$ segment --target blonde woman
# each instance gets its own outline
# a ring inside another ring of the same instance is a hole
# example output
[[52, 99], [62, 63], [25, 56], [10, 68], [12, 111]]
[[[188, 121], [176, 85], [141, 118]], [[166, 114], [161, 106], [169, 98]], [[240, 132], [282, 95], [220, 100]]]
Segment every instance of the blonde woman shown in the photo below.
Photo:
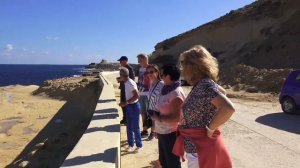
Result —
[[177, 139], [173, 149], [173, 153], [179, 156], [183, 156], [185, 150], [188, 163], [188, 168], [194, 168], [198, 167], [205, 168], [232, 168], [230, 157], [223, 142], [219, 127], [230, 119], [235, 110], [232, 103], [224, 94], [220, 92], [220, 89], [216, 83], [218, 79], [218, 73], [219, 71], [217, 61], [204, 47], [199, 45], [192, 48], [184, 52], [180, 56], [180, 62], [183, 69], [183, 75], [186, 81], [193, 86], [193, 88], [182, 105], [182, 112], [183, 117], [180, 122]]

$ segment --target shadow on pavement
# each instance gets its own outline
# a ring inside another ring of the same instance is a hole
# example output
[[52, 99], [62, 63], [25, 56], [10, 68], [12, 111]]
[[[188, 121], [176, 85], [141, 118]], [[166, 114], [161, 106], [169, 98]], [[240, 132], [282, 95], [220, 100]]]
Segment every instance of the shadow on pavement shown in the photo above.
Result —
[[98, 161], [102, 160], [104, 162], [111, 163], [115, 163], [115, 156], [117, 152], [118, 154], [118, 149], [116, 148], [112, 148], [105, 150], [104, 153], [92, 154], [94, 155], [86, 156], [80, 156], [70, 159], [66, 160], [64, 163], [64, 167], [75, 166], [86, 164], [91, 162]]
[[273, 113], [258, 117], [255, 121], [262, 124], [275, 128], [289, 132], [297, 134], [300, 134], [300, 115], [289, 115], [282, 112], [277, 112], [279, 113]]
[[116, 125], [109, 125], [104, 127], [100, 127], [88, 128], [85, 132], [85, 134], [95, 132], [101, 131], [112, 132], [120, 132], [120, 125], [118, 124], [114, 124]]
[[94, 115], [92, 118], [92, 120], [96, 120], [111, 119], [115, 119], [120, 115], [116, 114], [104, 114], [102, 115]]
[[116, 101], [116, 99], [100, 99], [99, 98], [98, 103], [106, 103], [114, 101]]
[[106, 109], [96, 110], [95, 113], [116, 113], [117, 115], [118, 111], [116, 108], [108, 108]]

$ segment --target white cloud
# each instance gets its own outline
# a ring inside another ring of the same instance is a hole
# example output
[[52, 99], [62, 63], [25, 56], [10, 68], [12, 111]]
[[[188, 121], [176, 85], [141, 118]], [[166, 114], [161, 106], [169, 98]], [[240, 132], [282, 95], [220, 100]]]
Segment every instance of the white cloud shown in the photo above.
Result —
[[6, 46], [4, 48], [5, 51], [9, 52], [13, 50], [14, 48], [15, 47], [11, 44], [6, 44]]
[[13, 44], [6, 44], [4, 47], [0, 48], [0, 56], [3, 57], [10, 57], [14, 51], [14, 48]]
[[46, 40], [53, 41], [57, 41], [59, 38], [60, 37], [54, 36], [46, 36]]

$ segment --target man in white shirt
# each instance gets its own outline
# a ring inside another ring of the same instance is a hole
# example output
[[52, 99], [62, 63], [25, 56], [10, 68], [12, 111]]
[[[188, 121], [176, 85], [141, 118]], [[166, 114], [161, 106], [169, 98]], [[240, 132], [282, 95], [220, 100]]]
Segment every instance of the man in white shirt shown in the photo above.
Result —
[[[133, 68], [128, 64], [128, 58], [125, 56], [121, 56], [120, 59], [117, 60], [120, 61], [120, 65], [123, 67], [127, 68], [129, 71], [129, 79], [130, 77], [133, 81], [135, 79], [134, 72]], [[120, 81], [117, 82], [120, 82], [120, 86], [119, 88], [121, 93], [120, 94], [120, 102], [126, 102], [125, 91], [125, 89], [124, 82]], [[122, 124], [126, 125], [126, 109], [127, 108], [123, 107], [122, 106], [123, 118], [120, 122], [120, 124]]]
[[[140, 110], [140, 106], [138, 101], [139, 97], [139, 93], [138, 90], [137, 85], [133, 80], [129, 78], [129, 72], [127, 68], [121, 66], [120, 71], [120, 80], [124, 82], [125, 88], [126, 102], [122, 102], [118, 104], [121, 106], [126, 108], [126, 118], [127, 122], [126, 127], [127, 135], [127, 139], [129, 147], [127, 148], [128, 152], [132, 152], [136, 150], [138, 152], [140, 152], [142, 148], [142, 143], [139, 124], [140, 120], [140, 116], [139, 114]], [[135, 143], [137, 148], [135, 149], [133, 148], [134, 144], [135, 141]]]

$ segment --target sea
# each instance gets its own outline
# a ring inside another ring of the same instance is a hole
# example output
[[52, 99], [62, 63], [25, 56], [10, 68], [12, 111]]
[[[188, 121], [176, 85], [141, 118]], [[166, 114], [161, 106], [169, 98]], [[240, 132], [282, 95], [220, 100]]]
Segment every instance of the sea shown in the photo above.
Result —
[[68, 77], [79, 76], [81, 75], [85, 65], [39, 65], [33, 64], [35, 65], [23, 64], [0, 64], [0, 86], [17, 85], [42, 85], [43, 81], [47, 80], [60, 78], [64, 77]]

